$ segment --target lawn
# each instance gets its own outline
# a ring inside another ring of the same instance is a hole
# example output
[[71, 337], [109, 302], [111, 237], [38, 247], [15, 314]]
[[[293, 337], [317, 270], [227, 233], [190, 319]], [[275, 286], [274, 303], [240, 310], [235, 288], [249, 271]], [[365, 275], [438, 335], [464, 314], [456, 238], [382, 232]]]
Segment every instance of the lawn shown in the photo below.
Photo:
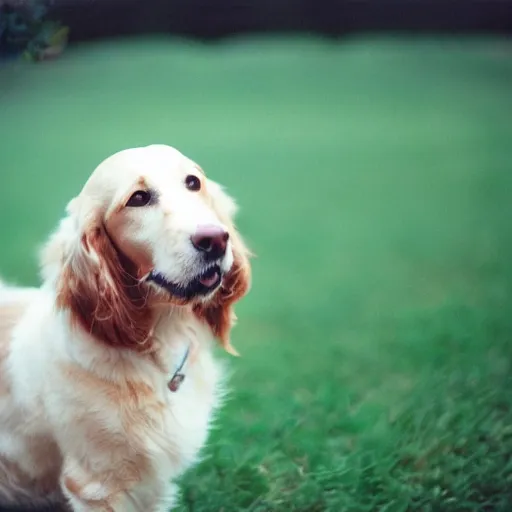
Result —
[[164, 39], [121, 41], [70, 48], [59, 61], [35, 65], [12, 63], [0, 69], [1, 275], [25, 285], [37, 282], [35, 251], [62, 214], [66, 203], [101, 159], [122, 148], [156, 142], [170, 143], [198, 161], [209, 175], [225, 184], [241, 205], [239, 226], [255, 253], [253, 291], [238, 307], [239, 322], [232, 339], [243, 357], [229, 361], [232, 372], [230, 399], [218, 418], [202, 463], [183, 478], [181, 511], [207, 512], [258, 511], [511, 511], [512, 505], [512, 74], [511, 45], [502, 40], [351, 40], [335, 43], [317, 39], [240, 39], [210, 46]]

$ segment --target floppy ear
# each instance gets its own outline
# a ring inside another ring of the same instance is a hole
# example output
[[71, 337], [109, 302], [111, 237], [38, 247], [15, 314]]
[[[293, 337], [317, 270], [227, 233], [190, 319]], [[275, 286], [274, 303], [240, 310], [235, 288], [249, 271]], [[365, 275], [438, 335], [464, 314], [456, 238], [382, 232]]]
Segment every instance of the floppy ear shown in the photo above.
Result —
[[[148, 292], [141, 288], [136, 277], [136, 268], [114, 246], [102, 222], [92, 222], [78, 235], [72, 235], [70, 228], [66, 232], [61, 228], [52, 238], [43, 253], [54, 267], [58, 264], [59, 270], [55, 276], [58, 308], [70, 311], [73, 324], [83, 329], [101, 342], [114, 347], [127, 348], [141, 352], [149, 350], [153, 322], [150, 310], [146, 305]], [[73, 236], [74, 241], [70, 244], [69, 236]]]
[[218, 184], [209, 180], [208, 189], [212, 198], [214, 209], [222, 222], [228, 227], [234, 258], [233, 264], [229, 272], [224, 276], [222, 284], [211, 302], [199, 304], [194, 307], [194, 311], [199, 318], [203, 319], [207, 322], [225, 350], [234, 355], [238, 355], [230, 342], [230, 331], [237, 320], [233, 310], [233, 305], [249, 292], [251, 284], [251, 269], [249, 259], [251, 254], [237, 230], [232, 219], [237, 209], [235, 203]]

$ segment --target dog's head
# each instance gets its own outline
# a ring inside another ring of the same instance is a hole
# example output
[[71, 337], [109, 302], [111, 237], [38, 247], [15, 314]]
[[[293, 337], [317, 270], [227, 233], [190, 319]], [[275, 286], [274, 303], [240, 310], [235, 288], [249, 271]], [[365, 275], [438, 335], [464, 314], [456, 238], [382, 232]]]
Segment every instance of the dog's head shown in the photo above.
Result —
[[169, 306], [186, 307], [210, 326], [225, 348], [230, 350], [229, 331], [233, 321], [232, 304], [246, 294], [250, 286], [249, 254], [232, 220], [237, 207], [234, 202], [218, 184], [207, 178], [199, 166], [170, 146], [154, 145], [147, 147], [130, 149], [114, 154], [99, 165], [88, 180], [80, 194], [68, 204], [68, 215], [43, 252], [43, 275], [48, 278], [54, 272], [58, 306], [70, 310], [75, 320], [90, 333], [108, 344], [144, 351], [150, 348], [151, 333], [158, 310]]

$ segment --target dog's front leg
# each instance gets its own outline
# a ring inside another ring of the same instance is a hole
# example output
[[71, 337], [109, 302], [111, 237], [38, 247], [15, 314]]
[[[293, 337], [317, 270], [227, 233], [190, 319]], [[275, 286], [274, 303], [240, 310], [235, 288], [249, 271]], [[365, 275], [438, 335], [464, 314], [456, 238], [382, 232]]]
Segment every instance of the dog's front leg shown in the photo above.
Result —
[[[131, 463], [124, 461], [111, 470], [96, 472], [84, 469], [82, 466], [67, 460], [61, 478], [61, 484], [62, 490], [73, 512], [166, 512], [174, 505], [176, 494], [176, 487], [160, 479], [158, 475], [144, 474]], [[87, 467], [94, 467], [94, 464], [87, 463]]]

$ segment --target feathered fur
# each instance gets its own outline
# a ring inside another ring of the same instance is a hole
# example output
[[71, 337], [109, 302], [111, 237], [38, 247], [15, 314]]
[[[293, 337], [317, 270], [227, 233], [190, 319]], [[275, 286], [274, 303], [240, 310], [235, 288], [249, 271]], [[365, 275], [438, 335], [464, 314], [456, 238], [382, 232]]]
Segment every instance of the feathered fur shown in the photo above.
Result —
[[[228, 338], [234, 319], [233, 304], [246, 294], [250, 287], [249, 253], [233, 223], [235, 204], [219, 185], [208, 179], [196, 164], [171, 147], [158, 145], [123, 151], [107, 159], [96, 169], [79, 195], [69, 203], [66, 215], [41, 252], [41, 273], [43, 282], [40, 288], [0, 287], [0, 506], [33, 505], [52, 503], [51, 507], [66, 506], [73, 511], [165, 511], [176, 502], [176, 486], [171, 482], [194, 463], [207, 437], [208, 427], [222, 395], [224, 373], [213, 357], [213, 341], [217, 338], [225, 349], [234, 352]], [[226, 254], [218, 266], [223, 273], [221, 285], [210, 293], [184, 302], [146, 279], [153, 269], [184, 286], [204, 265], [189, 241], [192, 233], [201, 224], [216, 224], [229, 232], [230, 238]], [[154, 193], [155, 201], [145, 208], [127, 208], [127, 198], [142, 187]], [[187, 350], [191, 351], [183, 369], [185, 380], [176, 393], [170, 391], [167, 384]], [[190, 173], [199, 176], [202, 186], [199, 192], [188, 191], [183, 182]]]

